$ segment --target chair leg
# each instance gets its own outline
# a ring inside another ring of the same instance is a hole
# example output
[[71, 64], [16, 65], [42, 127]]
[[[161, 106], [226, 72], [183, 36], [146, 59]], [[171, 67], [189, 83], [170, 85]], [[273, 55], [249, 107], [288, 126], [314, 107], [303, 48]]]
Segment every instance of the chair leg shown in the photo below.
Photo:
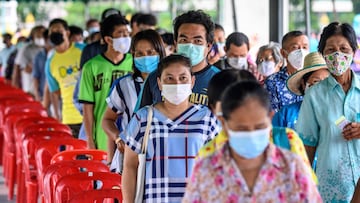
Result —
[[8, 165], [9, 163], [8, 172], [8, 199], [11, 200], [13, 199], [14, 192], [15, 180], [16, 177], [15, 176], [16, 171], [15, 166], [15, 154], [11, 153], [10, 152], [8, 159]]

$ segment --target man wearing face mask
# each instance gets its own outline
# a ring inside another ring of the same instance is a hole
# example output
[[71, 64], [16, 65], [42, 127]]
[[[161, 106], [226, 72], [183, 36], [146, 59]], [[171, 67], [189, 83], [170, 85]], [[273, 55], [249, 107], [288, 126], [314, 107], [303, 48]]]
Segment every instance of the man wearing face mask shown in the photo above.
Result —
[[[43, 37], [43, 33], [45, 30], [45, 26], [35, 26], [31, 31], [30, 36], [31, 42], [21, 49], [19, 51], [15, 59], [15, 65], [12, 80], [14, 86], [20, 87], [20, 83], [23, 90], [32, 94], [34, 94], [34, 89], [32, 75], [31, 76], [32, 70], [33, 62], [37, 54], [41, 51], [45, 44], [45, 41]], [[18, 79], [21, 78], [21, 81]]]
[[66, 21], [62, 19], [53, 19], [49, 25], [49, 37], [51, 42], [54, 46], [54, 52], [51, 53], [47, 60], [45, 69], [46, 77], [54, 103], [55, 113], [55, 117], [60, 118], [58, 114], [59, 105], [58, 100], [59, 95], [61, 96], [62, 106], [62, 114], [61, 112], [62, 123], [67, 124], [72, 130], [74, 138], [78, 136], [79, 131], [82, 121], [82, 117], [77, 109], [76, 109], [72, 99], [76, 83], [79, 76], [79, 65], [81, 54], [83, 48], [82, 44], [71, 43], [69, 39], [70, 32]]
[[270, 94], [271, 108], [277, 113], [283, 106], [302, 101], [303, 97], [295, 94], [290, 91], [286, 86], [286, 80], [294, 73], [298, 70], [303, 69], [304, 59], [309, 51], [309, 42], [308, 38], [305, 34], [300, 31], [292, 31], [283, 36], [282, 43], [281, 55], [285, 58], [287, 62], [287, 66], [283, 68], [278, 72], [269, 76], [265, 81], [266, 88]]
[[[190, 58], [192, 67], [191, 70], [195, 77], [195, 82], [190, 99], [191, 103], [207, 105], [208, 101], [207, 94], [207, 89], [208, 83], [212, 76], [221, 71], [216, 67], [208, 64], [206, 57], [210, 51], [213, 42], [214, 30], [214, 24], [209, 15], [199, 10], [197, 11], [189, 11], [175, 18], [174, 23], [174, 31], [175, 45], [177, 48], [177, 53]], [[157, 84], [156, 76], [158, 71], [153, 71], [148, 77], [145, 83], [142, 94], [140, 93], [139, 99], [135, 111], [140, 107], [148, 105], [162, 101], [161, 93]]]
[[226, 40], [224, 49], [226, 54], [225, 58], [221, 60], [214, 64], [216, 66], [224, 70], [225, 69], [230, 69], [230, 68], [247, 70], [253, 74], [260, 83], [263, 83], [264, 78], [257, 70], [255, 63], [251, 61], [251, 60], [248, 54], [250, 46], [249, 45], [249, 40], [247, 36], [243, 33], [239, 32], [234, 32], [228, 36]]
[[84, 65], [80, 82], [79, 101], [83, 106], [85, 131], [87, 136], [88, 148], [95, 149], [107, 150], [107, 136], [101, 126], [102, 118], [107, 105], [105, 99], [108, 95], [112, 82], [132, 71], [132, 54], [127, 54], [129, 50], [131, 41], [130, 34], [127, 26], [128, 22], [125, 18], [119, 15], [112, 15], [105, 19], [101, 24], [101, 34], [104, 41], [107, 45], [107, 50], [103, 53], [98, 55], [91, 59]]

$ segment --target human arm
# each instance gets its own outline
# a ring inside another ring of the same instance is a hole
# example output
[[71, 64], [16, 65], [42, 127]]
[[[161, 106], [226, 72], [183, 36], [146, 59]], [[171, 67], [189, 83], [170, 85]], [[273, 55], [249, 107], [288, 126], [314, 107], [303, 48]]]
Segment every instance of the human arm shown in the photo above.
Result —
[[42, 66], [40, 65], [45, 63], [41, 63], [41, 60], [44, 60], [41, 56], [42, 53], [40, 51], [35, 57], [35, 58], [33, 62], [32, 74], [33, 78], [34, 90], [34, 95], [36, 100], [39, 101], [41, 100], [39, 89], [40, 84], [41, 70], [44, 70], [44, 67], [40, 67]]
[[60, 108], [59, 97], [61, 93], [59, 84], [57, 80], [53, 75], [51, 70], [50, 59], [47, 59], [46, 63], [45, 64], [45, 69], [46, 81], [49, 89], [50, 95], [50, 100], [53, 105], [55, 113], [54, 117], [60, 121], [61, 120], [61, 116], [59, 112]]
[[123, 202], [126, 203], [133, 203], [135, 199], [136, 187], [137, 178], [138, 158], [138, 154], [132, 150], [129, 146], [125, 146], [124, 159], [124, 165], [122, 177], [122, 181], [127, 184], [123, 184], [122, 188]]
[[86, 103], [84, 103], [83, 106], [83, 113], [84, 113], [83, 117], [83, 121], [87, 138], [87, 142], [89, 150], [90, 149], [96, 149], [95, 142], [93, 137], [94, 119], [94, 104]]
[[118, 116], [113, 110], [108, 107], [107, 107], [103, 116], [102, 125], [102, 127], [107, 135], [109, 140], [110, 140], [117, 145], [118, 150], [123, 153], [124, 153], [124, 143], [119, 137], [120, 132], [115, 124], [118, 117]]
[[359, 203], [360, 201], [360, 177], [355, 188], [355, 191], [352, 198], [351, 203]]

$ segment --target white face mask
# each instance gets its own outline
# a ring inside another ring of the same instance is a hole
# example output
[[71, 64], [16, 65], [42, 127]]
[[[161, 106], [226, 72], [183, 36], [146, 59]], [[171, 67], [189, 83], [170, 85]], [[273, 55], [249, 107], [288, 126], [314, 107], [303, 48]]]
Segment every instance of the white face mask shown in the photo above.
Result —
[[298, 70], [302, 69], [304, 64], [304, 60], [305, 56], [309, 53], [308, 50], [302, 49], [296, 49], [288, 54], [288, 60], [291, 65], [296, 69]]
[[248, 69], [247, 58], [245, 57], [229, 57], [228, 56], [227, 61], [231, 67], [232, 67], [236, 69], [242, 69], [246, 70]]
[[267, 77], [275, 72], [275, 65], [276, 65], [274, 61], [264, 61], [262, 62], [258, 65], [258, 69], [260, 73], [266, 77]]
[[162, 87], [162, 96], [164, 96], [166, 100], [173, 104], [177, 105], [188, 99], [189, 95], [192, 93], [191, 84], [163, 84]]
[[121, 37], [117, 38], [114, 38], [112, 39], [113, 43], [113, 49], [116, 51], [124, 54], [128, 52], [130, 48], [131, 42], [131, 38], [129, 37]]
[[45, 39], [43, 38], [34, 38], [34, 44], [40, 47], [46, 46], [45, 45]]

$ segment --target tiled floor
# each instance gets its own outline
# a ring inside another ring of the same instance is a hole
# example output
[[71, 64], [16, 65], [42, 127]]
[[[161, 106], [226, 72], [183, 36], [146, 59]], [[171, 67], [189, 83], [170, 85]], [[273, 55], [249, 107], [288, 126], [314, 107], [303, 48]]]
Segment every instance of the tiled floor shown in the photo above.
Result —
[[15, 195], [14, 198], [12, 201], [9, 201], [7, 198], [7, 193], [8, 191], [6, 186], [5, 185], [3, 175], [3, 168], [4, 167], [0, 166], [0, 203], [14, 203], [16, 202], [15, 198], [17, 197]]

